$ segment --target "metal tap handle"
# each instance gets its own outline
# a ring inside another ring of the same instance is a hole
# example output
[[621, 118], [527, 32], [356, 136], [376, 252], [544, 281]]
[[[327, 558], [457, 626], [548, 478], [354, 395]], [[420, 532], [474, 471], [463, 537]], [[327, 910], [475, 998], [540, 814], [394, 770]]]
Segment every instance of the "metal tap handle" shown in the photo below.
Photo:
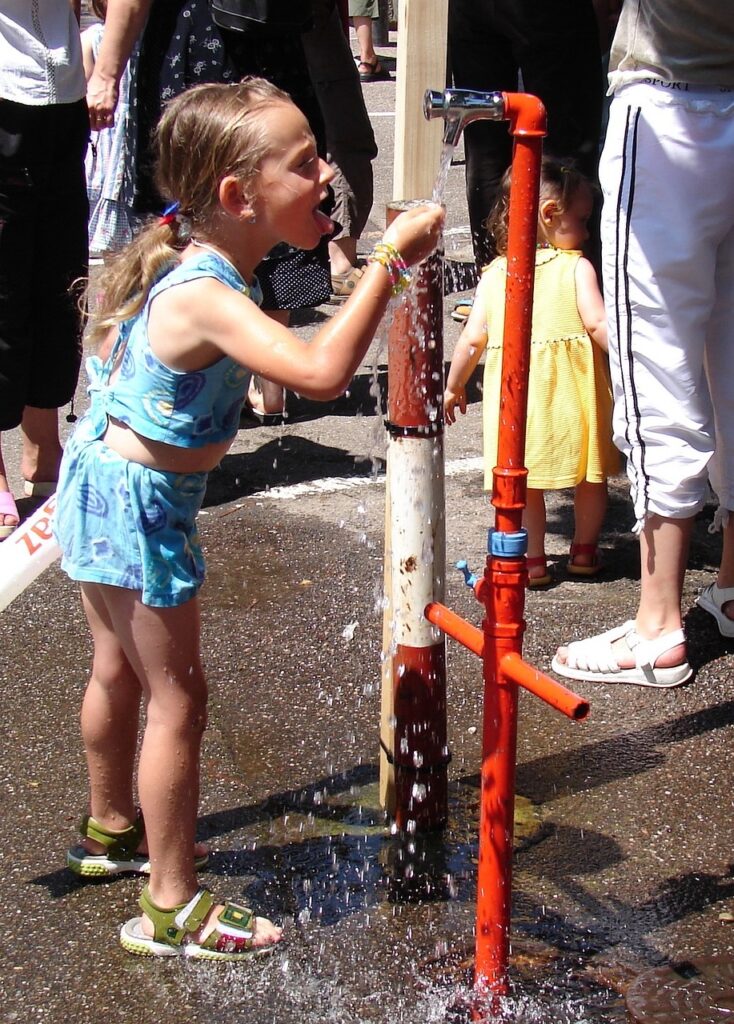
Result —
[[451, 88], [443, 91], [427, 90], [424, 95], [423, 109], [426, 119], [455, 114], [460, 114], [467, 120], [473, 120], [478, 118], [502, 120], [505, 116], [505, 104], [502, 92], [489, 92]]
[[502, 92], [486, 92], [457, 89], [447, 89], [443, 91], [427, 90], [424, 95], [423, 108], [425, 119], [443, 117], [445, 122], [444, 142], [455, 146], [465, 125], [479, 119], [501, 120], [505, 118], [505, 102]]

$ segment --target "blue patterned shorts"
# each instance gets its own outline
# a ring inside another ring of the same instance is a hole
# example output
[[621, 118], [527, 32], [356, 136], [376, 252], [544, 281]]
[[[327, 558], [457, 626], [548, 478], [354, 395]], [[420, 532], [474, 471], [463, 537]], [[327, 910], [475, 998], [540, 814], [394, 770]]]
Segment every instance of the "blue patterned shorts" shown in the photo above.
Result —
[[74, 580], [107, 584], [141, 592], [142, 604], [166, 608], [181, 605], [196, 595], [204, 579], [205, 567], [195, 521], [205, 493], [207, 473], [179, 474], [156, 470], [125, 459], [106, 446], [94, 424], [95, 416], [86, 416], [66, 445], [61, 470], [52, 529], [62, 550], [62, 568]]

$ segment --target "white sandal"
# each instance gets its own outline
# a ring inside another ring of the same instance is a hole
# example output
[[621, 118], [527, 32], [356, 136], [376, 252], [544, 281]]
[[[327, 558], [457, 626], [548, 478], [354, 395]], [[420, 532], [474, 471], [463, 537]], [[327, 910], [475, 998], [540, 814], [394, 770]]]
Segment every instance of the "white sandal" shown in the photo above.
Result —
[[[637, 634], [634, 620], [630, 620], [600, 635], [569, 644], [567, 648], [567, 659], [565, 663], [560, 662], [557, 655], [553, 658], [552, 667], [553, 671], [567, 678], [600, 682], [622, 683], [663, 688], [679, 686], [691, 678], [693, 671], [687, 662], [668, 668], [655, 668], [655, 662], [666, 652], [686, 642], [683, 629], [678, 629], [652, 640], [644, 640]], [[612, 645], [616, 640], [624, 639], [636, 662], [633, 668], [621, 668], [618, 663]]]
[[728, 588], [721, 588], [714, 582], [706, 587], [697, 598], [697, 605], [713, 616], [717, 623], [720, 634], [727, 638], [734, 638], [734, 620], [730, 619], [723, 611], [723, 607], [727, 602], [734, 601], [734, 587]]

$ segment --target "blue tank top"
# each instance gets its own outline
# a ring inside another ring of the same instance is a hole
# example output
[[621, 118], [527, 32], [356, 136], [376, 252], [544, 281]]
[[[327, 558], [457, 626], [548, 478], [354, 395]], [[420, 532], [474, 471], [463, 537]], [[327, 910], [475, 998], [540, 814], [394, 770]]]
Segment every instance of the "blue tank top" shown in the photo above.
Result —
[[[212, 249], [202, 254], [172, 267], [152, 287], [142, 309], [131, 319], [120, 325], [118, 336], [109, 358], [103, 367], [98, 356], [86, 361], [91, 383], [90, 390], [105, 414], [127, 425], [141, 436], [183, 448], [196, 448], [230, 439], [237, 432], [241, 410], [252, 372], [227, 356], [202, 370], [187, 372], [173, 370], [160, 361], [151, 350], [148, 335], [148, 321], [151, 301], [168, 288], [197, 279], [211, 277], [241, 292], [260, 304], [262, 297], [257, 281], [251, 289], [232, 264]], [[111, 383], [109, 378], [121, 349], [123, 353], [119, 372]]]

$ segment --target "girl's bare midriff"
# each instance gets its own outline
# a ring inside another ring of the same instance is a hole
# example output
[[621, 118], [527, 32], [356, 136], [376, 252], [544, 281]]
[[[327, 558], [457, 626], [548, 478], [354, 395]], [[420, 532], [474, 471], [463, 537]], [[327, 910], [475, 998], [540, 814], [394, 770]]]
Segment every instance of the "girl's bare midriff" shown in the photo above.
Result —
[[209, 472], [217, 466], [230, 447], [231, 440], [209, 444], [199, 448], [181, 448], [165, 443], [146, 438], [115, 419], [110, 418], [103, 439], [106, 445], [125, 459], [162, 471], [177, 473]]

